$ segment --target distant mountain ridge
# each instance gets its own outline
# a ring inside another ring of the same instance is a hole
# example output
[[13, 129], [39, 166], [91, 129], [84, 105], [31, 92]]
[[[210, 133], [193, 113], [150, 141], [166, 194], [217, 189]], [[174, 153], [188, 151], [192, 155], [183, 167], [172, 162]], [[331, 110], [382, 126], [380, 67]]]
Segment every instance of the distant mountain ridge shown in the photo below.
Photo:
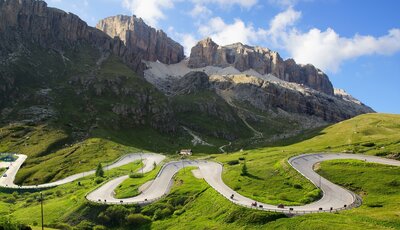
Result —
[[323, 92], [329, 95], [333, 95], [334, 93], [333, 87], [327, 75], [312, 65], [297, 65], [293, 59], [283, 60], [278, 53], [262, 47], [253, 47], [237, 43], [231, 45], [223, 46], [218, 45], [210, 38], [206, 38], [195, 45], [192, 49], [188, 65], [192, 68], [199, 68], [207, 66], [214, 66], [225, 67], [232, 66], [242, 72], [247, 70], [252, 69], [261, 74], [271, 74], [280, 79], [287, 81], [305, 85], [316, 90]]

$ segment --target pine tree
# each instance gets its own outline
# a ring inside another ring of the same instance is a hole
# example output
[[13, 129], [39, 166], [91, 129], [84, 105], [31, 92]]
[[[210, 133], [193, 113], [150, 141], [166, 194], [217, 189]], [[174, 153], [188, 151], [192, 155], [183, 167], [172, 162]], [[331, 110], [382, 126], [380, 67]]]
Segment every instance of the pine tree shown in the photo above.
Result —
[[101, 163], [99, 163], [96, 169], [95, 175], [98, 177], [103, 177], [104, 175], [104, 171]]
[[248, 170], [247, 167], [246, 162], [244, 162], [242, 167], [242, 171], [241, 175], [244, 176], [248, 174]]

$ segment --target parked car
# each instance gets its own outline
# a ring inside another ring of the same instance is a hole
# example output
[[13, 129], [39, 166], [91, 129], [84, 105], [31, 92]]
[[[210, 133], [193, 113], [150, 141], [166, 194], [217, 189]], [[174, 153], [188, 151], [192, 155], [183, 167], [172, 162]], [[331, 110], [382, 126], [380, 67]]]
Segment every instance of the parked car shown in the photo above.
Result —
[[7, 177], [7, 174], [3, 174], [3, 177]]

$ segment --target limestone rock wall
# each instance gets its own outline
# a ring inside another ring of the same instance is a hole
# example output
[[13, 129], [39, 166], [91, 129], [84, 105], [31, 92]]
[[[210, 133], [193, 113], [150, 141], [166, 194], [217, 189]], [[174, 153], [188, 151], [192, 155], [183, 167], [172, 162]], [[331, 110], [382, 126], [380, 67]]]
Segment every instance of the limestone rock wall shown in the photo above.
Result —
[[180, 62], [184, 57], [184, 51], [183, 46], [169, 38], [162, 30], [157, 30], [145, 24], [143, 20], [134, 16], [131, 17], [127, 16], [117, 15], [119, 16], [109, 17], [100, 21], [96, 27], [112, 37], [117, 37], [123, 41], [127, 48], [133, 52], [142, 53], [143, 59], [149, 61], [157, 61], [157, 60], [166, 64], [172, 64]]
[[283, 60], [278, 53], [262, 47], [252, 47], [238, 43], [226, 46], [220, 46], [214, 42], [210, 38], [206, 38], [192, 48], [190, 58], [188, 64], [190, 68], [199, 68], [207, 66], [214, 66], [225, 67], [232, 66], [242, 72], [249, 69], [253, 69], [261, 74], [272, 74], [281, 79], [287, 81], [306, 85], [311, 88], [325, 93], [329, 95], [334, 95], [333, 87], [327, 76], [320, 70], [311, 65], [297, 65], [293, 59]]

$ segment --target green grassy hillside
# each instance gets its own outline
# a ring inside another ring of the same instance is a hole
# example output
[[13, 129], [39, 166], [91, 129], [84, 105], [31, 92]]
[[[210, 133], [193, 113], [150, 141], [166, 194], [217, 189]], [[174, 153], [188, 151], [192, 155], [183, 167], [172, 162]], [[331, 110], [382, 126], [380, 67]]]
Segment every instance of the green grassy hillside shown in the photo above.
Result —
[[[323, 176], [354, 191], [363, 197], [364, 203], [362, 207], [334, 214], [315, 214], [289, 218], [269, 213], [256, 212], [233, 205], [213, 190], [204, 181], [193, 178], [189, 170], [179, 174], [171, 194], [158, 202], [140, 209], [134, 206], [119, 210], [103, 206], [91, 205], [85, 200], [84, 195], [98, 186], [95, 177], [89, 177], [81, 180], [82, 186], [72, 183], [45, 191], [46, 197], [45, 207], [47, 223], [54, 227], [58, 224], [77, 226], [81, 229], [85, 226], [103, 225], [109, 228], [129, 228], [128, 226], [106, 221], [103, 216], [122, 212], [120, 218], [127, 218], [131, 214], [140, 214], [146, 221], [152, 220], [151, 224], [142, 225], [143, 229], [151, 228], [160, 229], [166, 226], [173, 229], [182, 226], [186, 228], [237, 229], [309, 229], [399, 229], [399, 198], [400, 190], [398, 178], [399, 168], [352, 161], [323, 162], [318, 170]], [[384, 156], [398, 159], [400, 154], [400, 116], [385, 114], [367, 114], [318, 130], [293, 138], [280, 146], [246, 149], [240, 152], [210, 155], [204, 157], [224, 163], [224, 171], [223, 178], [225, 183], [242, 194], [260, 201], [276, 204], [280, 203], [297, 205], [311, 202], [319, 197], [319, 190], [288, 165], [286, 160], [293, 155], [311, 152], [351, 152]], [[120, 154], [134, 150], [133, 147], [119, 145], [112, 141], [99, 138], [93, 138], [47, 155], [36, 157], [55, 167], [66, 159], [71, 159], [70, 165], [78, 165], [81, 159], [82, 169], [95, 168], [95, 163], [88, 158], [94, 154], [107, 153], [101, 161], [110, 160]], [[14, 193], [3, 191], [0, 196], [0, 212], [4, 215], [10, 215], [21, 223], [33, 224], [39, 221], [39, 206], [35, 200], [36, 192]], [[138, 186], [152, 177], [152, 173], [143, 178], [131, 179], [116, 191], [119, 196], [134, 195]], [[39, 145], [31, 151], [26, 150], [31, 156], [43, 152], [44, 148]], [[244, 161], [248, 168], [249, 174], [245, 176], [240, 175]], [[8, 134], [5, 138], [10, 145], [19, 139]], [[29, 178], [42, 177], [39, 173], [47, 171], [38, 168]], [[71, 169], [54, 174], [56, 178], [71, 173]], [[129, 172], [123, 171], [107, 174], [108, 178]], [[42, 127], [29, 131], [38, 134], [47, 127]], [[35, 141], [35, 134], [25, 142]], [[26, 166], [37, 167], [33, 161]], [[216, 211], [210, 212], [208, 207], [214, 207]], [[64, 137], [61, 132], [55, 136]], [[58, 142], [50, 139], [49, 143]], [[27, 147], [21, 144], [14, 146]]]

